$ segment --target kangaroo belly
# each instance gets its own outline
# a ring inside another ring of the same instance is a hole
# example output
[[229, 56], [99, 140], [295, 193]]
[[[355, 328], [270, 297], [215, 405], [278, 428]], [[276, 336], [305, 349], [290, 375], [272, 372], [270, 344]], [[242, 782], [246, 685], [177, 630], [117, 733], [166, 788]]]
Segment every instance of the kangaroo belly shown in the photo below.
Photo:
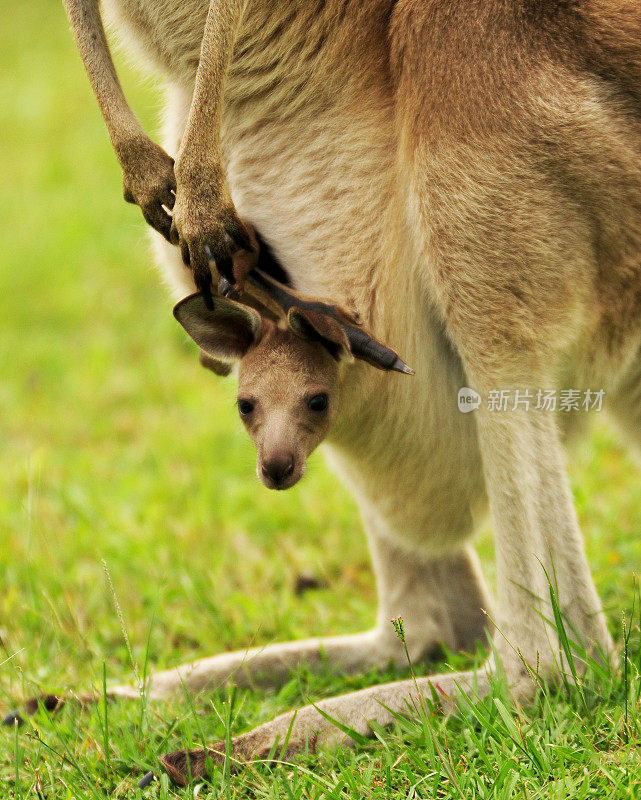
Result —
[[395, 190], [394, 167], [395, 143], [391, 92], [387, 75], [386, 0], [365, 3], [330, 0], [322, 4], [291, 0], [279, 3], [279, 14], [254, 8], [242, 28], [228, 78], [222, 136], [225, 164], [230, 186], [240, 214], [252, 219], [301, 290], [342, 298], [342, 293], [357, 292], [371, 286], [373, 273], [388, 256], [385, 232]]
[[395, 202], [394, 143], [390, 135], [390, 116], [381, 108], [367, 119], [354, 119], [346, 108], [334, 108], [324, 115], [304, 114], [289, 121], [272, 122], [241, 133], [235, 128], [227, 128], [223, 142], [231, 191], [240, 214], [251, 220], [271, 246], [297, 287], [304, 291], [362, 305], [369, 294], [377, 272], [395, 249], [388, 236], [389, 226], [398, 227], [390, 217]]

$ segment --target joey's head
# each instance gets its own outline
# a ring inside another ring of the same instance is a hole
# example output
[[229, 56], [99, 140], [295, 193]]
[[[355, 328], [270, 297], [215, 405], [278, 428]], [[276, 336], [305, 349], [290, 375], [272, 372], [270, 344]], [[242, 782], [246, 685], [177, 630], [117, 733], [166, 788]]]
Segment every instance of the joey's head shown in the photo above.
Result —
[[269, 489], [286, 489], [296, 484], [305, 473], [307, 458], [327, 435], [335, 418], [340, 400], [341, 379], [347, 364], [357, 358], [381, 369], [412, 372], [395, 353], [354, 323], [347, 321], [329, 305], [297, 298], [300, 305], [289, 305], [286, 313], [271, 315], [268, 307], [261, 303], [256, 307], [217, 296], [209, 309], [201, 294], [194, 294], [178, 303], [173, 314], [201, 349], [201, 362], [219, 374], [228, 374], [234, 362], [239, 363], [238, 412], [257, 450], [257, 475]]
[[291, 308], [286, 320], [276, 321], [243, 304], [218, 297], [213, 297], [213, 309], [208, 309], [200, 295], [193, 295], [180, 302], [173, 313], [206, 356], [221, 364], [238, 363], [238, 412], [256, 448], [258, 478], [270, 489], [287, 489], [296, 484], [305, 473], [307, 458], [328, 434], [338, 406], [341, 363], [350, 359], [349, 346], [344, 332], [335, 320]]
[[336, 359], [321, 342], [302, 338], [291, 329], [282, 329], [272, 322], [266, 319], [262, 337], [240, 362], [238, 377], [238, 412], [257, 450], [257, 474], [266, 487], [274, 489], [286, 489], [296, 484], [305, 473], [307, 458], [327, 436], [337, 409], [339, 400], [340, 366]]

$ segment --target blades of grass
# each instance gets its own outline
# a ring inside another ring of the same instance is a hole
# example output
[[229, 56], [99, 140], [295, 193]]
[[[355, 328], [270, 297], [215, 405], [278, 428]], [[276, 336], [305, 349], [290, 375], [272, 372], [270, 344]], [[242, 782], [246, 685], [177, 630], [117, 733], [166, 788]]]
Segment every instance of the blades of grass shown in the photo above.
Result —
[[147, 680], [151, 639], [154, 624], [155, 620], [158, 601], [158, 595], [157, 595], [150, 623], [147, 637], [143, 667], [141, 678], [140, 705], [140, 710], [138, 726], [140, 742], [142, 742], [146, 732], [145, 730], [146, 714], [148, 703], [148, 696], [149, 688]]
[[280, 750], [279, 756], [279, 760], [283, 762], [285, 755], [291, 736], [294, 724], [297, 717], [297, 711], [295, 711], [292, 716], [287, 732]]
[[392, 717], [402, 732], [413, 734], [415, 733], [417, 727], [416, 720], [416, 710], [408, 700], [407, 703], [407, 715], [394, 710], [381, 701], [378, 701], [379, 705], [387, 711]]
[[232, 730], [233, 720], [233, 708], [235, 693], [235, 688], [232, 684], [229, 689], [228, 694], [228, 701], [225, 707], [225, 757], [223, 765], [223, 779], [225, 787], [225, 793], [228, 800], [231, 795], [231, 784], [230, 780], [231, 774], [231, 762], [233, 758]]
[[[555, 623], [555, 627], [561, 647], [566, 659], [572, 675], [574, 683], [586, 712], [589, 713], [588, 705], [581, 685], [579, 679], [572, 649], [567, 633], [562, 613], [560, 607], [555, 589], [545, 567], [541, 565], [547, 580], [550, 597]], [[564, 672], [561, 668], [561, 673], [565, 682], [567, 683]]]
[[[62, 745], [67, 756], [64, 760], [74, 768], [80, 777], [84, 780], [92, 795], [98, 800], [104, 800], [104, 795], [97, 792], [95, 782], [91, 780], [87, 774], [80, 765], [70, 748], [68, 743], [54, 720], [53, 716], [49, 715], [46, 718], [56, 734], [58, 740]], [[39, 741], [47, 748], [53, 752], [59, 757], [61, 755], [38, 736]]]
[[102, 699], [104, 720], [103, 731], [103, 745], [108, 772], [111, 773], [111, 764], [110, 743], [109, 730], [108, 707], [107, 689], [106, 668], [106, 664], [103, 660], [103, 679], [102, 684], [103, 694]]
[[16, 800], [20, 800], [22, 797], [22, 793], [19, 769], [20, 767], [21, 752], [19, 736], [19, 726], [16, 720], [13, 725], [14, 729], [14, 779], [15, 783], [14, 788], [14, 795]]
[[174, 732], [179, 723], [179, 720], [174, 720], [170, 725], [163, 737], [160, 741], [158, 745], [158, 750], [163, 751], [169, 739]]
[[435, 737], [433, 732], [430, 729], [430, 732], [435, 750], [450, 781], [463, 800], [468, 800], [463, 792], [448, 755], [447, 759], [442, 752]]
[[476, 750], [479, 758], [484, 764], [488, 771], [493, 771], [493, 766], [491, 760], [488, 758], [486, 750], [481, 741], [473, 726], [470, 726], [465, 729], [464, 734], [468, 741]]
[[481, 727], [489, 731], [496, 739], [501, 740], [503, 736], [502, 732], [494, 724], [489, 715], [482, 714], [482, 705], [478, 703], [474, 703], [473, 700], [466, 695], [462, 695], [462, 699], [467, 705], [469, 710]]
[[430, 780], [431, 776], [429, 774], [420, 778], [411, 785], [409, 791], [407, 795], [407, 800], [413, 800], [413, 798], [418, 797], [418, 790], [420, 786]]
[[491, 785], [492, 791], [492, 796], [497, 797], [500, 789], [503, 788], [505, 781], [509, 774], [514, 769], [516, 762], [511, 758], [505, 760], [499, 769]]
[[624, 718], [625, 722], [624, 729], [624, 740], [627, 746], [629, 740], [629, 706], [628, 708], [630, 687], [629, 678], [629, 657], [628, 652], [630, 631], [625, 629], [627, 629], [625, 611], [622, 615], [623, 643], [624, 681]]
[[106, 561], [103, 558], [102, 563], [108, 585], [119, 621], [121, 629], [135, 677], [139, 687], [139, 691], [142, 693], [144, 689], [141, 680], [140, 672], [137, 664], [134, 658], [133, 652], [127, 631], [123, 614], [120, 606]]
[[395, 631], [403, 646], [404, 652], [410, 671], [411, 677], [415, 686], [417, 697], [423, 713], [424, 717], [428, 717], [424, 705], [424, 698], [419, 688], [413, 664], [412, 663], [407, 646], [403, 618], [400, 616], [390, 621], [393, 626]]
[[522, 736], [515, 723], [513, 718], [499, 698], [494, 698], [493, 701], [502, 720], [507, 730], [508, 734], [516, 744], [522, 747], [523, 743]]
[[315, 704], [312, 704], [316, 711], [325, 719], [337, 728], [350, 737], [359, 745], [364, 746], [370, 743], [370, 739], [366, 736], [353, 729], [353, 728], [334, 718]]
[[0, 661], [0, 667], [6, 664], [10, 661], [15, 658], [26, 649], [24, 648], [19, 648], [21, 649], [17, 651], [8, 656], [2, 661]]
[[544, 763], [535, 747], [528, 747], [522, 733], [517, 727], [511, 714], [499, 698], [494, 698], [494, 703], [500, 716], [506, 728], [508, 735], [514, 743], [531, 762], [537, 769], [541, 775], [545, 775], [547, 771]]
[[[638, 610], [637, 629], [641, 635], [641, 585], [635, 575], [635, 586], [636, 590], [635, 595], [635, 603], [638, 596], [639, 599]], [[636, 664], [637, 670], [641, 670], [641, 646], [637, 646], [637, 654]], [[639, 693], [637, 699], [641, 694], [641, 682], [640, 680]]]
[[283, 788], [287, 794], [289, 800], [297, 800], [293, 792], [288, 779], [285, 775], [281, 773], [280, 778], [280, 782]]
[[[571, 638], [567, 635], [567, 640], [574, 654], [579, 657], [584, 664], [586, 668], [591, 670], [600, 680], [605, 680], [609, 678], [611, 674], [609, 654], [604, 652], [599, 648], [596, 656], [592, 656], [581, 643], [573, 626], [569, 625], [568, 621], [564, 619], [566, 634], [568, 625], [576, 638]], [[552, 629], [556, 629], [556, 623], [539, 609], [535, 611], [541, 619]]]
[[[206, 748], [206, 737], [203, 730], [191, 696], [181, 675], [181, 686], [183, 690], [183, 695], [196, 724], [199, 736], [200, 744], [202, 748]], [[187, 762], [189, 777], [190, 783], [192, 779], [191, 772], [191, 767], [188, 758]]]
[[370, 724], [370, 728], [373, 734], [376, 739], [385, 749], [389, 751], [390, 747], [388, 739], [387, 733], [383, 727], [376, 722], [372, 721]]
[[206, 747], [206, 740], [207, 738], [202, 727], [201, 722], [193, 702], [193, 699], [181, 675], [181, 686], [183, 690], [183, 696], [189, 708], [189, 710], [196, 723], [200, 742], [203, 748]]
[[167, 774], [163, 773], [160, 776], [160, 794], [161, 800], [169, 800], [170, 794], [169, 782], [169, 778]]

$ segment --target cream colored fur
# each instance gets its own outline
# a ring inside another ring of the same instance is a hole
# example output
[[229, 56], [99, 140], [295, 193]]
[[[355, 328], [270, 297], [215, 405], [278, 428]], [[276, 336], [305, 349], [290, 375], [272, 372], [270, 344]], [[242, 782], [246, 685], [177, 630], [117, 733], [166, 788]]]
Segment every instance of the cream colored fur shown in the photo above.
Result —
[[[353, 637], [276, 645], [243, 654], [225, 654], [151, 678], [151, 693], [157, 697], [185, 686], [196, 691], [230, 678], [243, 683], [263, 674], [278, 682], [301, 659], [315, 665], [323, 659], [350, 671], [403, 658], [388, 619], [403, 615], [412, 656], [419, 659], [441, 641], [452, 647], [470, 646], [483, 635], [486, 594], [469, 542], [489, 498], [497, 555], [496, 647], [515, 695], [526, 696], [533, 688], [524, 662], [549, 677], [559, 668], [557, 637], [538, 614], [550, 615], [545, 568], [554, 581], [567, 621], [590, 648], [608, 651], [612, 644], [588, 567], [565, 471], [559, 420], [548, 412], [458, 413], [458, 388], [470, 384], [486, 399], [491, 389], [604, 388], [619, 419], [639, 443], [641, 300], [641, 49], [641, 23], [629, 19], [621, 2], [552, 3], [523, 0], [370, 0], [276, 0], [183, 0], [106, 0], [105, 9], [123, 36], [162, 74], [167, 84], [166, 151], [176, 158], [176, 195], [172, 236], [181, 251], [158, 239], [160, 261], [178, 299], [194, 289], [180, 253], [201, 271], [206, 246], [224, 264], [224, 237], [240, 214], [258, 229], [301, 291], [357, 308], [368, 327], [417, 370], [412, 380], [356, 365], [345, 374], [340, 413], [330, 436], [329, 455], [358, 500], [370, 541], [379, 589], [379, 620], [375, 631]], [[170, 185], [165, 164], [123, 107], [100, 43], [92, 48], [79, 9], [93, 7], [92, 0], [64, 0], [135, 201], [157, 209], [162, 192], [150, 200], [146, 185]], [[336, 698], [319, 705], [364, 733], [370, 721], [389, 722], [386, 706], [402, 711], [414, 684], [402, 682]], [[289, 753], [312, 741], [339, 741], [345, 737], [311, 706], [298, 712], [291, 733]], [[234, 740], [239, 758], [261, 757], [287, 732], [293, 716], [287, 714]], [[473, 682], [471, 674], [419, 680], [420, 689], [437, 684], [449, 698]], [[175, 754], [164, 761], [175, 780], [185, 779], [185, 755]], [[203, 752], [190, 754], [192, 773], [204, 770]], [[490, 661], [477, 680], [477, 690], [486, 691]], [[168, 217], [155, 224], [167, 236]]]

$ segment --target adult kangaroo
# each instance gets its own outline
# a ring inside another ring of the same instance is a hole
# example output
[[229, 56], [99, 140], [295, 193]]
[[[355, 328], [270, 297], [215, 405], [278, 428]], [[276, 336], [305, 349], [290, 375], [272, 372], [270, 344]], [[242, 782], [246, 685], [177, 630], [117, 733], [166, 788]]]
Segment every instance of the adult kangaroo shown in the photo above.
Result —
[[[419, 660], [441, 642], [452, 648], [472, 648], [486, 630], [487, 594], [469, 542], [488, 504], [496, 543], [497, 587], [495, 647], [515, 696], [526, 696], [533, 686], [530, 668], [550, 677], [560, 668], [558, 638], [550, 625], [549, 577], [567, 622], [591, 650], [608, 652], [612, 644], [586, 559], [564, 465], [562, 437], [585, 413], [554, 413], [535, 400], [539, 389], [605, 389], [606, 404], [637, 447], [641, 438], [641, 19], [624, 0], [190, 0], [103, 0], [120, 33], [167, 81], [165, 151], [150, 141], [124, 100], [108, 50], [96, 0], [63, 0], [124, 174], [125, 196], [140, 205], [147, 220], [177, 248], [157, 237], [161, 263], [179, 299], [199, 288], [206, 297], [212, 292], [210, 265], [235, 282], [231, 246], [248, 247], [240, 217], [249, 219], [300, 291], [357, 309], [368, 329], [402, 354], [418, 373], [412, 378], [381, 373], [356, 363], [341, 384], [341, 407], [328, 438], [331, 458], [358, 500], [372, 552], [379, 593], [378, 625], [366, 634], [267, 646], [247, 653], [224, 654], [151, 678], [152, 697], [187, 687], [194, 692], [232, 676], [239, 683], [260, 675], [277, 683], [300, 661], [355, 670], [404, 659], [389, 619], [402, 615], [410, 656]], [[311, 705], [265, 724], [233, 740], [237, 758], [261, 758], [291, 727], [288, 754], [312, 742], [344, 740], [344, 735]], [[322, 701], [317, 707], [366, 734], [371, 720], [384, 724], [405, 707], [415, 682], [401, 681]], [[491, 659], [483, 671], [418, 679], [418, 688], [452, 698], [468, 687], [487, 692]], [[478, 391], [482, 402], [474, 414], [459, 413], [456, 396], [463, 385]], [[187, 754], [178, 751], [163, 760], [173, 779], [185, 781]], [[191, 775], [203, 774], [207, 750], [189, 755]], [[498, 390], [512, 393], [508, 410], [495, 409], [490, 399]]]

